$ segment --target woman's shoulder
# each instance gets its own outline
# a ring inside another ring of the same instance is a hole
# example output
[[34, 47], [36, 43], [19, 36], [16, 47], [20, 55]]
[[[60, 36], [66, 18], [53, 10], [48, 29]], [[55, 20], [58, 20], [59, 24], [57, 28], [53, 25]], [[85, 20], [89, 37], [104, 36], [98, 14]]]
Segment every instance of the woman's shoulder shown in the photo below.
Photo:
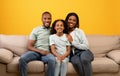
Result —
[[75, 28], [75, 31], [78, 32], [85, 32], [83, 30], [79, 28]]

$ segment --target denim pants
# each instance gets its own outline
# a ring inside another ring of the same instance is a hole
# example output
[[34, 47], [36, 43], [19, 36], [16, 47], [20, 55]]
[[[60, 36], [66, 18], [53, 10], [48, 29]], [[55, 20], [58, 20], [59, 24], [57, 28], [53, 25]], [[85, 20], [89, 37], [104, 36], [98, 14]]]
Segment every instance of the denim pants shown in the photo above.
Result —
[[[56, 64], [55, 71], [55, 75], [54, 76], [66, 76], [67, 69], [67, 65], [69, 61], [69, 58], [65, 58], [64, 61], [63, 59], [61, 64], [60, 62], [56, 57]], [[60, 74], [61, 75], [59, 75], [59, 74]]]
[[24, 54], [22, 55], [21, 56], [19, 60], [19, 66], [20, 72], [20, 76], [27, 76], [27, 63], [34, 60], [39, 60], [45, 62], [43, 63], [47, 63], [47, 69], [46, 73], [47, 71], [46, 76], [54, 76], [55, 66], [55, 57], [51, 54], [47, 54], [49, 55], [44, 56], [39, 53], [33, 51], [29, 51]]
[[79, 76], [92, 76], [92, 71], [91, 60], [92, 62], [94, 58], [92, 52], [89, 50], [79, 50], [80, 52], [79, 53], [72, 56], [71, 58], [71, 62], [73, 65], [75, 69]]

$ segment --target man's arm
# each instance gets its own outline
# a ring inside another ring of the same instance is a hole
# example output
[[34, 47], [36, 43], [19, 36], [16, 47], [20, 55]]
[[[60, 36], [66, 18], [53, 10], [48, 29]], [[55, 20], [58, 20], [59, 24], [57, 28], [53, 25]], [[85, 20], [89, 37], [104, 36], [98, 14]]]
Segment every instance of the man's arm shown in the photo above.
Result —
[[46, 55], [50, 53], [50, 52], [38, 49], [34, 47], [34, 45], [36, 41], [34, 40], [28, 40], [28, 46], [27, 47], [29, 50], [37, 52], [43, 55]]

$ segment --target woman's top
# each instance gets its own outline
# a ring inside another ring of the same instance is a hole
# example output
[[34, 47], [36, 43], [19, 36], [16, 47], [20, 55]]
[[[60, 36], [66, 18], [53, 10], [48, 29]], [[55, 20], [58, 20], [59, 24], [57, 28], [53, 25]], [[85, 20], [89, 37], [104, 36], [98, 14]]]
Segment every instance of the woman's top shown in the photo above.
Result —
[[82, 29], [75, 28], [70, 34], [72, 36], [73, 40], [71, 44], [72, 44], [72, 50], [74, 54], [74, 48], [80, 49], [84, 50], [89, 49], [88, 41], [84, 32]]

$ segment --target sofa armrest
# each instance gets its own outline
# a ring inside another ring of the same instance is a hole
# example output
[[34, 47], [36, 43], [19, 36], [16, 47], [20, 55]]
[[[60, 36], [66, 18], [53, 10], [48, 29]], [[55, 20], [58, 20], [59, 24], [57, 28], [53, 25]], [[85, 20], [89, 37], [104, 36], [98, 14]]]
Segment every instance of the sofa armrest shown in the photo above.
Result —
[[10, 63], [12, 61], [13, 57], [13, 53], [9, 50], [1, 48], [0, 49], [0, 62], [3, 63]]
[[120, 50], [112, 50], [114, 51], [109, 51], [111, 52], [107, 53], [107, 56], [113, 60], [117, 63], [120, 64]]

